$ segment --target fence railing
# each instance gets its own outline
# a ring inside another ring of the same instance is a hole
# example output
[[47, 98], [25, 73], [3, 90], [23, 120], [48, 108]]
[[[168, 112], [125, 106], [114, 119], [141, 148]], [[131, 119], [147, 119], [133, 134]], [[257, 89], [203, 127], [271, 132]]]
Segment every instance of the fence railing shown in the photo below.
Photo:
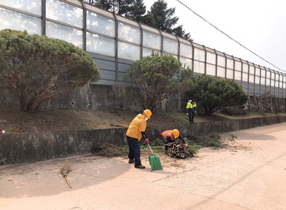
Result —
[[31, 34], [46, 35], [53, 38], [61, 39], [74, 44], [79, 47], [87, 51], [94, 59], [100, 69], [101, 75], [100, 80], [95, 84], [116, 85], [130, 85], [130, 81], [126, 81], [124, 77], [127, 69], [131, 63], [154, 52], [169, 54], [173, 55], [181, 62], [189, 66], [193, 69], [194, 74], [206, 74], [235, 80], [242, 85], [245, 92], [249, 95], [258, 95], [268, 92], [272, 95], [281, 98], [286, 98], [286, 74], [247, 61], [184, 39], [112, 13], [98, 8], [88, 3], [91, 1], [67, 0], [63, 1], [59, 0], [0, 0], [0, 30], [7, 28], [18, 30], [25, 30]]

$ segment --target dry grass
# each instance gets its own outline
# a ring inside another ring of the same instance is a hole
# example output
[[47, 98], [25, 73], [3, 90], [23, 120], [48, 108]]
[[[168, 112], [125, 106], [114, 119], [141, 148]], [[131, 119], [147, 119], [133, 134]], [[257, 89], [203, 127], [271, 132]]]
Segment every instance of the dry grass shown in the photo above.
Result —
[[[0, 128], [7, 133], [18, 133], [20, 128], [25, 132], [40, 132], [47, 131], [70, 130], [98, 129], [116, 127], [128, 127], [130, 121], [139, 113], [137, 112], [118, 110], [105, 111], [87, 110], [40, 110], [33, 114], [20, 111], [19, 109], [1, 106], [0, 109]], [[188, 124], [188, 118], [184, 112], [179, 113], [161, 112], [157, 112], [152, 115], [150, 122], [149, 120], [147, 125], [161, 125], [165, 123], [171, 128], [181, 124]], [[245, 118], [270, 115], [276, 115], [274, 114], [254, 114], [246, 116], [228, 116], [221, 114], [214, 114], [210, 116], [200, 115], [195, 116], [195, 122], [208, 121], [213, 121], [229, 119]]]

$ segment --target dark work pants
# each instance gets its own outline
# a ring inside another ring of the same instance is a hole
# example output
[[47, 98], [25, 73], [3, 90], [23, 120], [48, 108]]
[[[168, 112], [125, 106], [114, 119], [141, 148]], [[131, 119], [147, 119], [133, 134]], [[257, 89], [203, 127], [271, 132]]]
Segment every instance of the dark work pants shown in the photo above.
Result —
[[195, 113], [194, 109], [191, 109], [191, 122], [193, 122], [195, 114]]
[[188, 108], [189, 121], [192, 122], [193, 122], [193, 121], [195, 114], [195, 110], [191, 108], [189, 110]]
[[140, 152], [140, 148], [138, 139], [127, 136], [126, 135], [127, 139], [127, 140], [129, 148], [128, 158], [131, 159], [135, 159], [135, 166], [137, 166], [141, 165]]

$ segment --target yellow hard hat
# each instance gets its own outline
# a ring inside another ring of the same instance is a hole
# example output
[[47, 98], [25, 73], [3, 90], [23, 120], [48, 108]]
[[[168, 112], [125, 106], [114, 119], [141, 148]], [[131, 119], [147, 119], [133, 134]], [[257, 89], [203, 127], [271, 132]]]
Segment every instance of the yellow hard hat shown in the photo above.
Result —
[[180, 134], [179, 130], [177, 129], [173, 129], [172, 132], [175, 138], [178, 138]]
[[148, 109], [146, 109], [142, 112], [149, 118], [150, 118], [152, 114], [152, 112]]

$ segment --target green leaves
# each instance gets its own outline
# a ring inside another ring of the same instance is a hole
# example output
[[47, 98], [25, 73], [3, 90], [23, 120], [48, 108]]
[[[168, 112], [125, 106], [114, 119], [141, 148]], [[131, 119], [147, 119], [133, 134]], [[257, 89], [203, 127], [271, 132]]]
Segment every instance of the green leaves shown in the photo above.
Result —
[[140, 60], [138, 60], [131, 64], [126, 73], [126, 78], [131, 80], [135, 85], [138, 89], [138, 93], [142, 99], [142, 104], [143, 108], [154, 109], [158, 103], [167, 98], [172, 94], [179, 92], [184, 92], [192, 83], [192, 73], [191, 69], [187, 68], [186, 66], [182, 66], [180, 62], [175, 58], [171, 55], [161, 55], [152, 53], [152, 55], [145, 57]]
[[168, 6], [166, 1], [158, 0], [153, 4], [148, 12], [144, 17], [142, 22], [150, 26], [155, 27], [159, 29], [187, 39], [191, 41], [192, 41], [190, 34], [185, 32], [183, 29], [182, 25], [175, 27], [177, 25], [179, 18], [175, 16], [174, 17], [175, 12], [175, 8], [170, 8], [166, 7]]
[[191, 98], [193, 98], [200, 102], [205, 109], [206, 114], [211, 114], [218, 110], [219, 110], [228, 106], [242, 105], [247, 102], [247, 97], [246, 93], [242, 89], [242, 88], [238, 83], [233, 80], [220, 78], [221, 77], [217, 77], [206, 75], [201, 75], [196, 78], [195, 83], [191, 88], [186, 94]]
[[45, 101], [56, 96], [64, 93], [75, 87], [84, 85], [90, 81], [96, 81], [100, 78], [99, 70], [91, 57], [83, 50], [70, 43], [60, 40], [37, 35], [30, 35], [26, 32], [5, 29], [0, 32], [0, 84], [9, 89], [17, 97], [23, 111], [29, 111], [34, 112]]

